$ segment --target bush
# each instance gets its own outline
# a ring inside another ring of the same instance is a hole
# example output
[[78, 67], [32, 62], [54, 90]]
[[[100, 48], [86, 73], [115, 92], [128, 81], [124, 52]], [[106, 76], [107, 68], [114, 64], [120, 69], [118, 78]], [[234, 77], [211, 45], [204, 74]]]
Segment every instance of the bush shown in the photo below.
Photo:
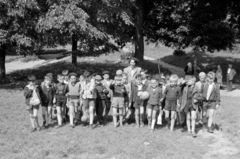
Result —
[[6, 56], [5, 62], [8, 63], [19, 60], [20, 59], [24, 57], [22, 56], [16, 55], [18, 56]]
[[36, 56], [26, 56], [26, 57], [21, 59], [21, 62], [28, 63], [26, 62], [32, 61], [36, 61], [40, 59]]
[[130, 60], [130, 58], [134, 56], [133, 53], [127, 52], [129, 53], [124, 53], [120, 55], [120, 57], [122, 61], [126, 61]]
[[176, 56], [185, 56], [186, 55], [185, 51], [181, 50], [174, 50], [173, 55]]

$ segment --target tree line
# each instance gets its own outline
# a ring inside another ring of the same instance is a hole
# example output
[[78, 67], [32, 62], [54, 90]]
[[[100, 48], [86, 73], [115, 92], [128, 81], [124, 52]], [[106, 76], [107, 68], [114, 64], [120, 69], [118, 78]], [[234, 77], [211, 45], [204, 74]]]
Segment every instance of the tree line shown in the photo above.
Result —
[[122, 47], [128, 42], [135, 42], [135, 57], [142, 61], [144, 54], [144, 39], [151, 42], [160, 42], [167, 46], [182, 49], [190, 46], [197, 50], [206, 50], [211, 52], [218, 50], [232, 49], [234, 44], [238, 42], [239, 36], [240, 16], [240, 1], [236, 0], [137, 0], [0, 0], [0, 79], [2, 80], [6, 78], [5, 67], [5, 58], [8, 52], [15, 52], [21, 54], [30, 54], [44, 46], [55, 47], [53, 46], [71, 44], [72, 46], [72, 63], [77, 64], [77, 51], [83, 53], [90, 52], [95, 48], [103, 45], [111, 47], [109, 40], [112, 38], [118, 47]]

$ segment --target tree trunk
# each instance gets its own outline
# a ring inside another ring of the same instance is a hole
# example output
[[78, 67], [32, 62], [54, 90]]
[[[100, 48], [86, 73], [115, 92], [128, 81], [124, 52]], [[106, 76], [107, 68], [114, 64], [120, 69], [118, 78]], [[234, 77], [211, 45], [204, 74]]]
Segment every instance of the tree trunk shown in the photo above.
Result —
[[6, 45], [2, 45], [1, 47], [0, 45], [0, 83], [5, 81], [6, 77], [5, 61], [6, 53], [6, 49], [7, 49]]
[[76, 65], [77, 63], [77, 42], [78, 42], [75, 34], [73, 34], [72, 37], [72, 64]]
[[135, 29], [136, 33], [134, 34], [136, 34], [135, 41], [135, 56], [138, 60], [143, 61], [144, 57], [144, 49], [143, 28], [143, 6], [144, 0], [136, 0], [136, 4], [135, 17]]

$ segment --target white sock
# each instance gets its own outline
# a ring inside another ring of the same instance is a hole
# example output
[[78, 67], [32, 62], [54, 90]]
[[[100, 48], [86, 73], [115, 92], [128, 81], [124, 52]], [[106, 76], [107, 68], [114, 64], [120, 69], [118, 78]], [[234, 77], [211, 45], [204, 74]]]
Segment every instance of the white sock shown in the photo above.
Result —
[[154, 119], [152, 119], [151, 128], [152, 129], [154, 129], [156, 120]]

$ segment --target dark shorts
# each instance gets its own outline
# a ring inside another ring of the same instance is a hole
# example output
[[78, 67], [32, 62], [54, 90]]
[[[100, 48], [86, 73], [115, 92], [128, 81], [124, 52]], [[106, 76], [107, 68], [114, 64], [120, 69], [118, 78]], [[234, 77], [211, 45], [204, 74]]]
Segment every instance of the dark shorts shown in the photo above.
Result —
[[40, 105], [26, 105], [26, 110], [29, 111], [33, 111], [31, 110], [35, 109], [39, 110]]
[[142, 107], [146, 106], [146, 101], [145, 101], [139, 97], [138, 96], [135, 102], [133, 102], [133, 107], [136, 108]]
[[66, 107], [66, 102], [67, 104], [66, 100], [57, 100], [56, 102], [56, 106], [62, 107]]
[[85, 108], [89, 108], [89, 106], [94, 106], [95, 108], [96, 104], [96, 99], [82, 99], [84, 109]]
[[165, 108], [164, 109], [168, 111], [176, 111], [177, 107], [177, 101], [175, 100], [170, 101], [172, 100], [166, 100], [165, 103]]
[[41, 106], [42, 104], [42, 107], [52, 107], [53, 106], [53, 102], [51, 101], [47, 102], [42, 102]]
[[215, 102], [203, 102], [203, 110], [206, 110], [211, 109], [216, 110], [216, 107], [217, 103]]
[[147, 104], [147, 108], [153, 110], [158, 111], [159, 109], [159, 105], [157, 104], [158, 105]]

